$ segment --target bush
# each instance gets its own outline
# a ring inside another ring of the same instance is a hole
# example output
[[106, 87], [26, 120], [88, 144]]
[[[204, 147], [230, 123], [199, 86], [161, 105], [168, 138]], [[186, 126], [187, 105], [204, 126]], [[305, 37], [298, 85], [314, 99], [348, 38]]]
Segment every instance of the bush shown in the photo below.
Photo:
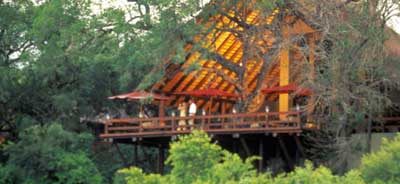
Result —
[[238, 155], [230, 153], [224, 150], [216, 144], [210, 143], [211, 139], [203, 132], [196, 131], [192, 134], [180, 137], [180, 140], [171, 144], [170, 153], [166, 163], [171, 165], [172, 167], [171, 173], [163, 176], [155, 174], [145, 175], [141, 169], [133, 168], [123, 169], [117, 172], [114, 183], [126, 183], [130, 184], [139, 183], [147, 184], [166, 183], [205, 183], [209, 184], [230, 183], [238, 183], [241, 181], [250, 181], [251, 179], [256, 177], [256, 172], [250, 162], [256, 158], [253, 157], [243, 162]]
[[307, 161], [304, 167], [298, 167], [292, 172], [279, 175], [273, 179], [270, 173], [257, 173], [251, 163], [258, 158], [253, 157], [244, 161], [236, 154], [232, 154], [215, 144], [210, 143], [211, 139], [203, 132], [195, 132], [189, 135], [180, 137], [180, 140], [171, 144], [170, 155], [166, 162], [172, 166], [171, 173], [163, 176], [156, 174], [146, 174], [140, 169], [132, 167], [118, 171], [114, 179], [114, 183], [125, 183], [132, 184], [136, 183], [153, 184], [169, 183], [174, 184], [218, 184], [222, 183], [227, 184], [259, 184], [263, 183], [280, 184], [291, 184], [295, 183], [308, 184], [337, 184], [391, 183], [400, 183], [400, 134], [392, 141], [384, 140], [381, 151], [364, 156], [361, 168], [353, 170], [342, 176], [334, 175], [331, 170], [323, 166], [315, 168], [311, 162]]
[[383, 142], [381, 149], [377, 152], [365, 155], [362, 159], [362, 163], [360, 169], [360, 170], [365, 181], [368, 181], [368, 183], [391, 183], [395, 184], [400, 183], [400, 133], [391, 141], [389, 141], [384, 137]]
[[321, 166], [315, 169], [310, 162], [306, 162], [305, 167], [297, 167], [293, 172], [286, 174], [280, 175], [274, 179], [272, 183], [281, 184], [301, 183], [308, 184], [318, 184], [322, 183], [327, 184], [334, 184], [338, 183], [343, 184], [363, 184], [364, 182], [360, 176], [360, 173], [357, 171], [352, 171], [348, 173], [344, 176], [337, 176], [332, 173], [331, 170], [325, 167]]

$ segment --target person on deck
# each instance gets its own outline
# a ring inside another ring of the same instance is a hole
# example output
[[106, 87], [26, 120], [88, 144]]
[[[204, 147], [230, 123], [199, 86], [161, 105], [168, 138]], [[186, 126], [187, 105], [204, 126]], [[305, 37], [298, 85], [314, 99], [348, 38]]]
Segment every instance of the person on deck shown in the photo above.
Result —
[[[142, 122], [142, 127], [150, 127], [154, 125], [153, 122], [149, 121], [142, 121], [141, 124]], [[149, 118], [149, 116], [145, 113], [143, 109], [141, 109], [138, 115], [139, 118]]]
[[[187, 106], [185, 102], [183, 102], [178, 105], [178, 109], [180, 113], [179, 116], [182, 117], [186, 117], [187, 107]], [[177, 129], [178, 131], [185, 130], [186, 130], [186, 121], [184, 119], [180, 119], [182, 120], [179, 120], [178, 125], [179, 127]]]
[[192, 100], [189, 100], [189, 116], [191, 117], [188, 122], [188, 123], [191, 128], [189, 129], [193, 130], [194, 124], [194, 116], [195, 116], [197, 111], [197, 107], [195, 103], [194, 104], [194, 100], [190, 99]]

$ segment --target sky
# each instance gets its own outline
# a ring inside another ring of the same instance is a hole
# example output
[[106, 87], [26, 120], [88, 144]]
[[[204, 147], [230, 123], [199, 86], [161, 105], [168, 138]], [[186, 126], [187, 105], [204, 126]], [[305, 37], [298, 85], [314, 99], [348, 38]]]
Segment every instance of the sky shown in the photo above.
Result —
[[[117, 8], [124, 9], [126, 10], [128, 6], [132, 6], [135, 4], [131, 2], [129, 2], [126, 0], [97, 0], [96, 2], [95, 0], [95, 5], [93, 6], [93, 10], [96, 12], [98, 12], [102, 10], [103, 9], [112, 7]], [[392, 17], [388, 22], [387, 25], [390, 27], [399, 34], [400, 34], [400, 15]], [[210, 0], [203, 0], [203, 2], [204, 4], [208, 2]], [[399, 14], [399, 11], [395, 11], [394, 13]]]
[[395, 16], [397, 17], [393, 17], [388, 23], [388, 26], [395, 30], [399, 35], [400, 33], [400, 18], [399, 16]]

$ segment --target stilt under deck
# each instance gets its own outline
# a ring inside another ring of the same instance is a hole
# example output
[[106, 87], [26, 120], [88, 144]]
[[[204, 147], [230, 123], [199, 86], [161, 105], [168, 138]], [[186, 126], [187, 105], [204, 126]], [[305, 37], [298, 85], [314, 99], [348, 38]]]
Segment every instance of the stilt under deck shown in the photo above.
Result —
[[[298, 134], [302, 133], [301, 119], [300, 121], [301, 112], [297, 111], [292, 112], [281, 112], [259, 113], [232, 114], [216, 115], [210, 115], [187, 117], [167, 117], [143, 118], [109, 119], [104, 124], [104, 133], [100, 134], [100, 138], [112, 140], [117, 139], [124, 139], [131, 138], [134, 142], [136, 139], [149, 138], [174, 137], [178, 135], [190, 133], [193, 130], [202, 130], [212, 135], [243, 134], [258, 134], [262, 133], [281, 134], [281, 133]], [[194, 124], [189, 124], [188, 121], [194, 121]], [[282, 119], [283, 115], [286, 118]]]
[[[301, 164], [304, 158], [306, 158], [300, 135], [303, 130], [311, 130], [306, 124], [302, 125], [302, 112], [296, 111], [292, 112], [251, 113], [241, 114], [209, 115], [204, 116], [184, 117], [133, 118], [121, 119], [111, 119], [104, 122], [104, 130], [99, 138], [116, 143], [125, 143], [134, 144], [134, 152], [133, 163], [138, 164], [138, 145], [158, 148], [158, 155], [156, 159], [154, 172], [163, 173], [165, 155], [165, 149], [168, 149], [170, 141], [175, 139], [178, 135], [187, 134], [196, 129], [200, 129], [206, 132], [220, 145], [226, 149], [238, 154], [243, 158], [251, 156], [257, 155], [262, 159], [253, 164], [260, 172], [264, 171], [266, 167], [272, 168], [279, 165], [280, 159], [284, 170], [289, 171], [293, 170], [294, 166]], [[399, 122], [400, 118], [384, 118], [384, 121], [389, 122], [394, 121]], [[194, 119], [194, 125], [187, 124], [188, 120]], [[184, 126], [182, 122], [186, 123]]]
[[[137, 151], [138, 145], [158, 148], [158, 154], [155, 165], [154, 172], [163, 173], [165, 155], [164, 154], [164, 149], [168, 149], [170, 141], [176, 139], [178, 135], [188, 134], [193, 130], [202, 130], [208, 133], [214, 141], [218, 142], [222, 147], [238, 154], [243, 158], [258, 155], [262, 159], [253, 164], [259, 171], [263, 171], [267, 165], [271, 165], [269, 158], [279, 158], [283, 156], [284, 165], [285, 170], [290, 171], [297, 162], [295, 155], [298, 146], [296, 146], [293, 137], [297, 137], [301, 134], [302, 130], [301, 118], [302, 112], [297, 111], [291, 112], [248, 113], [238, 114], [209, 115], [188, 117], [171, 117], [139, 118], [111, 119], [104, 122], [104, 130], [99, 137], [109, 142], [134, 144], [134, 163], [138, 164]], [[192, 125], [187, 122], [194, 121]], [[274, 147], [274, 141], [278, 146]], [[282, 151], [283, 155], [278, 154]]]

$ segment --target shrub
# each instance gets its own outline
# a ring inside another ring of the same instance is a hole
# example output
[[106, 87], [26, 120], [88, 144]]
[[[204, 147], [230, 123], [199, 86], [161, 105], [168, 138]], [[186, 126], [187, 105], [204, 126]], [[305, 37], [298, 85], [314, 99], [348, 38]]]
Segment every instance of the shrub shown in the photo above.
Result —
[[365, 181], [369, 183], [391, 183], [395, 184], [400, 183], [400, 133], [392, 141], [388, 141], [385, 137], [383, 140], [382, 146], [380, 150], [374, 153], [368, 154], [363, 156], [361, 165], [360, 170]]

